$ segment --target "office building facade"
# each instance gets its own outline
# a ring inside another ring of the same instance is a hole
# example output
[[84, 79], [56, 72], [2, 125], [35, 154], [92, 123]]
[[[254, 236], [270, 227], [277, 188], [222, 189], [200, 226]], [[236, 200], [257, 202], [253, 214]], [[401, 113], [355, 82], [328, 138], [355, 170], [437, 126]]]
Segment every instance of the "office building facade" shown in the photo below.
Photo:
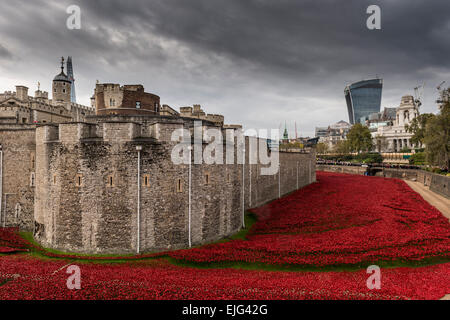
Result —
[[368, 80], [365, 80], [354, 83], [347, 86], [344, 91], [349, 115], [349, 121], [351, 124], [362, 123], [364, 124], [370, 114], [380, 112], [382, 92], [382, 86], [383, 84], [382, 79], [372, 79]]

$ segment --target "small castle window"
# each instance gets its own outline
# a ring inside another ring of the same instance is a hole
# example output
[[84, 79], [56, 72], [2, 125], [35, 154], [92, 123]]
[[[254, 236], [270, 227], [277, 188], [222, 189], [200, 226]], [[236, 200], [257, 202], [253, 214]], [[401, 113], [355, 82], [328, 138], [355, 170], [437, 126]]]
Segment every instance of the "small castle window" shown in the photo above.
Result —
[[77, 174], [76, 179], [76, 181], [75, 182], [77, 187], [81, 187], [82, 185], [83, 175], [81, 174]]
[[228, 172], [227, 177], [227, 181], [230, 182], [231, 178], [230, 179], [230, 175]]
[[150, 185], [150, 176], [149, 174], [145, 174], [144, 176], [143, 174], [142, 181], [142, 186], [149, 187]]
[[141, 102], [140, 101], [136, 101], [136, 108], [139, 109], [141, 108]]
[[205, 184], [208, 185], [209, 185], [210, 181], [210, 175], [211, 174], [207, 173], [205, 175]]
[[178, 193], [181, 193], [183, 191], [182, 188], [183, 190], [182, 185], [182, 179], [177, 179], [177, 181], [176, 188]]
[[32, 152], [30, 156], [31, 168], [33, 169], [35, 166], [35, 154], [33, 153]]
[[30, 176], [30, 185], [31, 187], [35, 187], [35, 174], [33, 171]]
[[109, 177], [108, 175], [108, 179], [107, 186], [109, 187], [113, 187], [115, 186], [114, 182], [114, 178], [111, 174]]
[[57, 177], [55, 173], [53, 176], [53, 184], [56, 185], [57, 179]]
[[66, 93], [66, 89], [63, 89], [62, 92], [65, 93]]

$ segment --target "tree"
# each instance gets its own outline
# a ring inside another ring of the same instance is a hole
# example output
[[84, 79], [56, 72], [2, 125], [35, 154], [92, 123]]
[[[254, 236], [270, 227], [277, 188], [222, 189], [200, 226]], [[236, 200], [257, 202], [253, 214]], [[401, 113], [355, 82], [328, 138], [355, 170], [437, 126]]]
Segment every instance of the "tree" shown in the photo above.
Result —
[[304, 145], [300, 142], [289, 142], [291, 143], [286, 143], [280, 144], [280, 149], [303, 149], [304, 147]]
[[371, 151], [373, 147], [373, 142], [371, 134], [369, 128], [359, 123], [353, 125], [347, 135], [347, 141], [350, 152], [357, 152], [359, 153], [363, 151]]
[[350, 152], [347, 140], [341, 140], [337, 142], [333, 149], [334, 152], [340, 154], [347, 154]]
[[410, 164], [419, 165], [423, 165], [427, 164], [426, 161], [426, 156], [424, 152], [418, 152], [414, 154], [409, 158], [409, 162]]
[[426, 124], [435, 117], [435, 114], [426, 113], [420, 115], [416, 117], [411, 121], [409, 125], [405, 125], [405, 127], [406, 131], [413, 134], [411, 138], [411, 143], [415, 145], [420, 145], [424, 144], [425, 132], [426, 128]]
[[425, 129], [424, 138], [426, 156], [429, 163], [439, 166], [448, 170], [450, 166], [450, 102], [447, 102], [441, 109], [439, 114], [430, 118], [427, 122]]
[[322, 154], [327, 153], [329, 149], [328, 145], [322, 142], [316, 145], [317, 151], [318, 154]]

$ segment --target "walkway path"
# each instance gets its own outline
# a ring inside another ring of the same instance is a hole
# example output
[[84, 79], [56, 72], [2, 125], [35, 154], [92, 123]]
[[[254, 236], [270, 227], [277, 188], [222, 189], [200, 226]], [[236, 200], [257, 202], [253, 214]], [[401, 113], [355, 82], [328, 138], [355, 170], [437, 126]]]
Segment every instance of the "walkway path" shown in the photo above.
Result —
[[450, 220], [450, 200], [440, 195], [435, 193], [428, 188], [430, 187], [425, 186], [419, 182], [410, 181], [406, 180], [404, 181], [416, 192], [420, 194], [423, 198], [425, 200], [437, 209], [446, 217]]

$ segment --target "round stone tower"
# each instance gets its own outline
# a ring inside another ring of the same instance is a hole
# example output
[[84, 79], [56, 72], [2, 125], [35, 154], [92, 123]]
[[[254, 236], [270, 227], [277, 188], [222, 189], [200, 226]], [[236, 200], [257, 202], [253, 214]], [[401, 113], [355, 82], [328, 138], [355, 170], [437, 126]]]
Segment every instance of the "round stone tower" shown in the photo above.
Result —
[[61, 73], [55, 76], [54, 80], [53, 78], [52, 91], [53, 101], [56, 103], [70, 103], [71, 99], [71, 82], [68, 77], [64, 72], [64, 59], [62, 56], [61, 61]]

